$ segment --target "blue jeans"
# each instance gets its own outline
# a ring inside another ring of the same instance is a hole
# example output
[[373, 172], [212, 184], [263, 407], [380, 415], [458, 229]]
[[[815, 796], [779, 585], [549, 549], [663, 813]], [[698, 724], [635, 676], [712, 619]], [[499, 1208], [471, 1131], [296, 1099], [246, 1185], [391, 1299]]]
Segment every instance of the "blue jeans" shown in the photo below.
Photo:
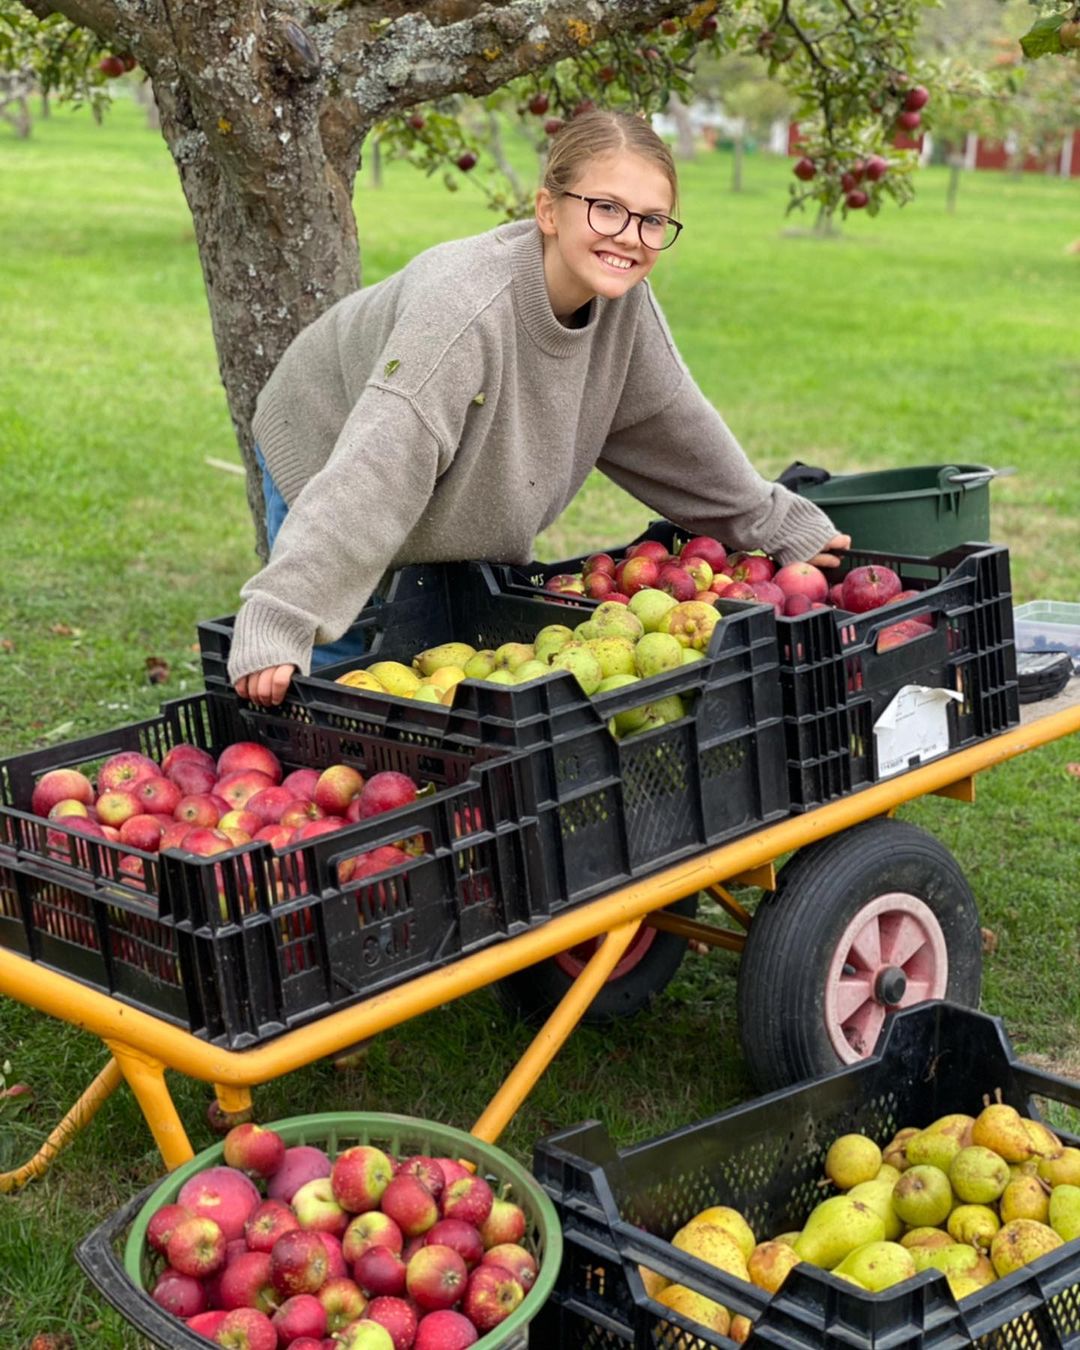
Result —
[[[253, 450], [262, 474], [262, 480], [268, 548], [272, 550], [277, 536], [288, 512], [288, 506], [273, 480], [260, 448], [257, 444]], [[347, 633], [334, 642], [315, 646], [312, 652], [312, 670], [363, 655], [366, 648], [364, 634], [359, 632], [351, 634]]]

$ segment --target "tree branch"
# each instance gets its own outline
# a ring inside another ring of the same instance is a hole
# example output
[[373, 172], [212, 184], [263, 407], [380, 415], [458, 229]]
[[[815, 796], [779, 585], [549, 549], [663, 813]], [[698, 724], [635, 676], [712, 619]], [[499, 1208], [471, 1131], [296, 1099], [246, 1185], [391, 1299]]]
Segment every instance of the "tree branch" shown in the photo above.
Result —
[[131, 52], [146, 70], [153, 69], [154, 58], [167, 54], [172, 46], [165, 10], [160, 0], [23, 0], [25, 7], [42, 21], [54, 14], [63, 16], [76, 26], [88, 29], [117, 52]]
[[[392, 110], [459, 92], [478, 95], [493, 91], [515, 77], [584, 51], [598, 40], [633, 27], [646, 27], [665, 17], [685, 15], [703, 6], [692, 0], [548, 0], [508, 0], [503, 5], [477, 4], [473, 13], [440, 26], [433, 25], [428, 14], [415, 9], [389, 22], [370, 40], [370, 24], [359, 14], [337, 30], [334, 39], [334, 61], [345, 93], [375, 122]], [[459, 14], [470, 6], [458, 4], [453, 11]]]

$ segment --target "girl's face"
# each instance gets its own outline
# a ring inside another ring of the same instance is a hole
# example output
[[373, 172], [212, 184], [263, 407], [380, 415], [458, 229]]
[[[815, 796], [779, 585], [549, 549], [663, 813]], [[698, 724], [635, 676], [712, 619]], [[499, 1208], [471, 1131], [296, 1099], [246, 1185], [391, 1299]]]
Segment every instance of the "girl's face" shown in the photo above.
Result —
[[[553, 195], [548, 189], [539, 190], [535, 214], [544, 239], [544, 267], [548, 294], [555, 316], [564, 321], [596, 295], [615, 300], [647, 277], [660, 253], [645, 247], [640, 240], [636, 215], [616, 237], [600, 236], [588, 225], [589, 205], [575, 197]], [[636, 213], [669, 215], [673, 208], [673, 189], [661, 166], [632, 152], [621, 151], [591, 159], [569, 191], [618, 203]]]

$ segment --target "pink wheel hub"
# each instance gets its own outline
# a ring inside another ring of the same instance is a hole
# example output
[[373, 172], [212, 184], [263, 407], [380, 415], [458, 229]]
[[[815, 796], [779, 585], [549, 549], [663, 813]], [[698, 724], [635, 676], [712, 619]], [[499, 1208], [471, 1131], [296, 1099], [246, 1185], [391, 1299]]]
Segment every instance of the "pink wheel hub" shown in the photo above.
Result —
[[[639, 964], [654, 942], [658, 930], [646, 924], [642, 924], [608, 978], [608, 983], [621, 978]], [[553, 958], [558, 968], [571, 978], [576, 978], [597, 949], [598, 939], [591, 939], [572, 948], [558, 954]]]
[[833, 1047], [843, 1063], [853, 1063], [871, 1054], [888, 1011], [945, 995], [948, 981], [948, 952], [944, 935], [933, 911], [918, 897], [897, 891], [880, 896], [859, 910], [838, 941], [829, 967], [825, 992], [825, 1024]]

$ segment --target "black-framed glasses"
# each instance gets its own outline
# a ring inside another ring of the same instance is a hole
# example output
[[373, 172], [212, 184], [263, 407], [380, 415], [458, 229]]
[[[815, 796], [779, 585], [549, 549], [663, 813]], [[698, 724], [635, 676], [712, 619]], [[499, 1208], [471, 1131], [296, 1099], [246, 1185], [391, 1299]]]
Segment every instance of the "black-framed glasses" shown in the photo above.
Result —
[[668, 216], [657, 213], [642, 213], [631, 211], [620, 203], [608, 199], [586, 196], [574, 192], [564, 191], [561, 195], [586, 202], [588, 207], [587, 218], [589, 227], [597, 234], [606, 237], [614, 237], [622, 233], [632, 219], [636, 219], [640, 243], [651, 251], [660, 251], [670, 247], [676, 240], [683, 227], [681, 223]]

